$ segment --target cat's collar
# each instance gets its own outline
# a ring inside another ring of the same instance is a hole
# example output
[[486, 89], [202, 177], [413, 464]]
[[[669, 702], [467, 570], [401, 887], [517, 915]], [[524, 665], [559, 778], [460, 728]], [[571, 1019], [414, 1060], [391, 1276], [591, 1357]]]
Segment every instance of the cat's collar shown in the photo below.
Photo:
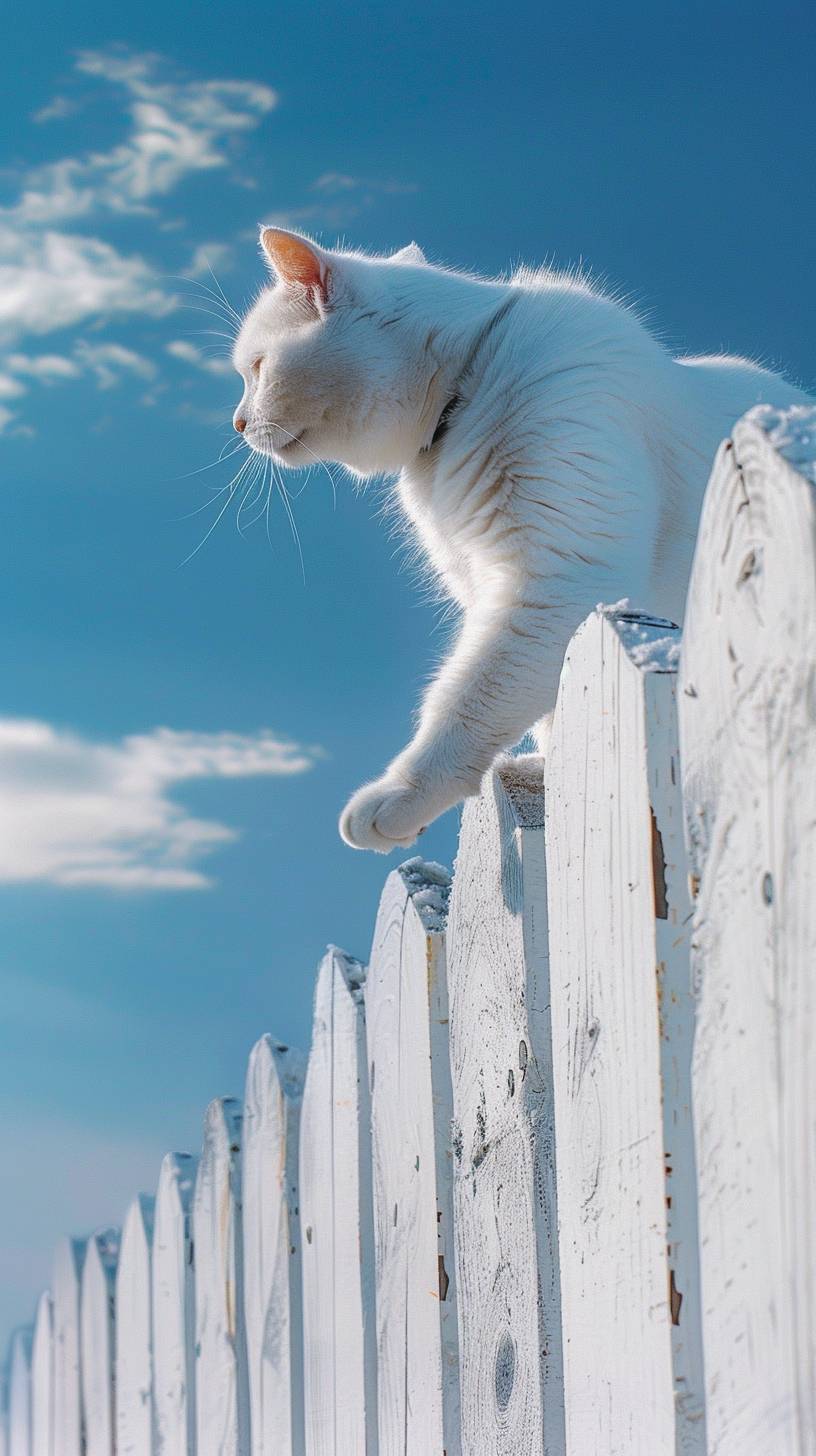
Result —
[[453, 394], [443, 408], [432, 436], [428, 444], [423, 448], [425, 453], [433, 449], [444, 437], [448, 430], [452, 416], [462, 401], [460, 394]]

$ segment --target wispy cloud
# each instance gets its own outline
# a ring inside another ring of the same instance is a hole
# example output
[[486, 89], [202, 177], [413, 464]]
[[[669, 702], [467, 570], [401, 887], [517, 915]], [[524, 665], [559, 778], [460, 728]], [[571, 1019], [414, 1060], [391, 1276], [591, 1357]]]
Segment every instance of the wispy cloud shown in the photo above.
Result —
[[0, 340], [8, 345], [27, 335], [40, 335], [92, 319], [99, 321], [118, 314], [163, 315], [175, 306], [147, 264], [137, 256], [125, 257], [110, 245], [96, 238], [52, 231], [23, 231], [0, 224]]
[[394, 195], [407, 195], [416, 193], [418, 189], [416, 184], [387, 178], [383, 179], [360, 177], [336, 171], [330, 171], [320, 175], [312, 184], [312, 190], [329, 195], [356, 193], [360, 195], [361, 199], [370, 200], [375, 194]]
[[[20, 175], [17, 196], [0, 209], [0, 346], [12, 351], [32, 337], [72, 328], [105, 325], [119, 318], [161, 318], [179, 306], [177, 291], [146, 259], [98, 236], [106, 218], [136, 213], [158, 217], [166, 199], [191, 175], [236, 164], [238, 142], [274, 108], [278, 97], [269, 85], [245, 80], [180, 78], [161, 56], [116, 49], [83, 51], [75, 61], [76, 80], [110, 88], [126, 120], [122, 138], [112, 148], [59, 157]], [[0, 428], [14, 424], [14, 412], [5, 403], [25, 392], [18, 376], [52, 384], [90, 371], [101, 387], [109, 387], [123, 371], [149, 378], [147, 363], [118, 343], [96, 347], [77, 346], [67, 368], [49, 370], [41, 363], [19, 368], [0, 358], [3, 380]], [[225, 266], [227, 245], [212, 242], [196, 247], [188, 272], [202, 277], [210, 266]], [[33, 117], [39, 124], [72, 115], [81, 102], [59, 94]]]
[[[54, 354], [33, 355], [17, 352], [7, 355], [0, 373], [0, 400], [20, 399], [33, 386], [47, 386], [87, 376], [92, 378], [99, 389], [106, 390], [120, 383], [124, 376], [154, 382], [158, 372], [156, 364], [138, 352], [117, 343], [91, 342], [80, 338], [74, 346], [71, 357]], [[15, 417], [11, 410], [0, 408], [0, 434], [6, 426], [13, 428]]]
[[190, 342], [183, 340], [174, 340], [167, 343], [166, 350], [170, 356], [203, 372], [218, 375], [233, 375], [233, 367], [228, 359], [216, 355], [208, 354]]
[[292, 776], [309, 770], [318, 752], [283, 739], [266, 730], [253, 734], [180, 732], [163, 728], [110, 743], [96, 743], [42, 721], [0, 718], [0, 883], [43, 882], [69, 887], [102, 886], [117, 889], [200, 889], [211, 883], [198, 867], [203, 856], [236, 837], [234, 829], [219, 822], [196, 818], [169, 796], [174, 785], [196, 779]]
[[[154, 211], [153, 200], [170, 194], [188, 174], [225, 166], [230, 158], [229, 142], [237, 134], [254, 128], [277, 103], [276, 93], [264, 84], [233, 80], [180, 81], [161, 78], [167, 66], [158, 55], [113, 50], [81, 52], [75, 64], [78, 72], [110, 85], [124, 97], [130, 127], [125, 138], [112, 149], [58, 160], [28, 172], [18, 202], [3, 211], [7, 218], [22, 224], [53, 225], [105, 209], [120, 213]], [[42, 120], [64, 112], [65, 98], [57, 98], [37, 116]]]
[[100, 389], [109, 389], [119, 382], [123, 373], [151, 381], [158, 373], [155, 364], [135, 351], [115, 343], [90, 343], [81, 339], [76, 346], [74, 353], [79, 363], [93, 374]]

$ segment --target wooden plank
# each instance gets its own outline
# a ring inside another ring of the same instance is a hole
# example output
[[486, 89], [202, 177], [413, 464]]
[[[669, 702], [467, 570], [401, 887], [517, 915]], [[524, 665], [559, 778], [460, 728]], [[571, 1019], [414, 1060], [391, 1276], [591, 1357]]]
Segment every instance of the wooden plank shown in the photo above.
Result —
[[441, 866], [413, 858], [389, 876], [381, 898], [365, 992], [369, 1077], [371, 1093], [378, 1355], [379, 1443], [381, 1456], [424, 1456], [445, 1451], [451, 1456], [460, 1453], [459, 1360], [453, 1225], [452, 1157], [450, 1131], [453, 1107], [448, 1038], [449, 1013], [444, 932], [451, 875]]
[[120, 1237], [119, 1229], [100, 1230], [88, 1238], [82, 1272], [80, 1330], [82, 1390], [85, 1425], [85, 1456], [113, 1456], [115, 1448], [114, 1369], [115, 1339], [115, 1286]]
[[81, 1403], [80, 1372], [80, 1285], [85, 1246], [84, 1240], [63, 1238], [56, 1247], [52, 1283], [53, 1317], [53, 1349], [54, 1405], [53, 1456], [83, 1456], [84, 1436]]
[[244, 1103], [243, 1194], [244, 1278], [252, 1456], [304, 1456], [302, 1279], [298, 1165], [301, 1103], [306, 1060], [303, 1054], [264, 1035], [254, 1047], [249, 1060]]
[[158, 1185], [154, 1215], [152, 1278], [153, 1381], [156, 1456], [195, 1456], [195, 1299], [191, 1211], [197, 1159], [186, 1153], [170, 1153], [163, 1158]]
[[816, 1453], [816, 1248], [812, 1207], [816, 1179], [816, 1063], [812, 1047], [816, 1001], [816, 562], [816, 410], [800, 408], [782, 416], [765, 407], [745, 417], [719, 452], [707, 493], [694, 564], [683, 653], [681, 727], [688, 828], [699, 892], [695, 907], [693, 970], [700, 986], [694, 1077], [699, 1166], [705, 1348], [710, 1450], [718, 1456]]
[[115, 1368], [116, 1396], [116, 1456], [153, 1456], [153, 1434], [151, 1267], [154, 1208], [154, 1199], [141, 1193], [130, 1204], [123, 1227], [116, 1282], [117, 1334]]
[[7, 1444], [8, 1456], [31, 1456], [31, 1378], [32, 1328], [26, 1327], [15, 1330], [11, 1342], [8, 1381], [8, 1401]]
[[331, 946], [321, 963], [316, 986], [312, 1039], [301, 1116], [300, 1168], [303, 1241], [304, 1383], [306, 1447], [308, 1456], [377, 1456], [377, 1388], [374, 1256], [371, 1173], [370, 1114], [363, 993], [365, 971], [361, 964]]
[[40, 1296], [37, 1306], [34, 1329], [31, 1372], [32, 1386], [32, 1456], [53, 1456], [54, 1439], [53, 1434], [54, 1361], [53, 1342], [53, 1316], [51, 1294], [46, 1291]]
[[220, 1098], [211, 1103], [206, 1113], [204, 1144], [198, 1169], [193, 1202], [193, 1234], [195, 1247], [197, 1456], [249, 1456], [249, 1412], [243, 1296], [241, 1197], [241, 1104], [234, 1098]]
[[543, 813], [542, 760], [511, 760], [504, 771], [486, 776], [481, 797], [466, 801], [452, 894], [447, 936], [454, 1110], [454, 1202], [461, 1347], [462, 1448], [466, 1456], [564, 1455], [557, 1228], [555, 1189]]
[[688, 895], [676, 721], [677, 629], [663, 620], [620, 609], [599, 609], [580, 627], [566, 654], [546, 771], [546, 824], [567, 1448], [584, 1456], [704, 1452], [705, 1448], [695, 1171], [690, 1076], [694, 1009], [689, 978]]

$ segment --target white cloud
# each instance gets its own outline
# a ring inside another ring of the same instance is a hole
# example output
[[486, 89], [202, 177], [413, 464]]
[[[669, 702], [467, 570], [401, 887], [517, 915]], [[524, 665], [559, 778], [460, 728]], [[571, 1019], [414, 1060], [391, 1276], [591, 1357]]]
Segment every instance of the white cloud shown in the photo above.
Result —
[[205, 277], [210, 278], [215, 269], [230, 269], [232, 258], [232, 250], [227, 244], [216, 242], [208, 242], [197, 246], [185, 270], [190, 277], [195, 278]]
[[100, 389], [108, 389], [119, 383], [122, 372], [129, 373], [148, 380], [153, 379], [157, 372], [156, 366], [149, 360], [130, 349], [115, 343], [92, 344], [80, 339], [74, 350], [75, 356], [82, 366], [93, 373]]
[[[254, 128], [277, 103], [277, 94], [267, 85], [236, 80], [178, 81], [160, 80], [162, 61], [157, 55], [86, 51], [77, 58], [76, 70], [124, 91], [130, 127], [125, 139], [109, 151], [65, 158], [30, 171], [17, 204], [3, 211], [8, 219], [23, 224], [51, 225], [76, 219], [102, 207], [118, 212], [153, 211], [151, 200], [168, 194], [189, 174], [225, 166], [229, 160], [229, 138]], [[61, 113], [66, 103], [60, 98], [38, 115], [40, 121]]]
[[15, 398], [25, 393], [25, 386], [21, 384], [19, 380], [15, 379], [11, 375], [0, 372], [0, 399], [5, 398]]
[[0, 225], [0, 338], [7, 344], [27, 334], [42, 334], [84, 321], [131, 313], [161, 316], [176, 306], [159, 285], [150, 267], [138, 256], [124, 256], [109, 244], [92, 237], [50, 231], [20, 230]]
[[78, 102], [57, 94], [46, 106], [41, 108], [32, 115], [32, 120], [36, 123], [40, 124], [55, 120], [61, 120], [75, 113], [78, 108]]
[[354, 192], [368, 194], [364, 200], [370, 203], [373, 194], [396, 195], [408, 195], [418, 191], [417, 184], [402, 182], [395, 179], [383, 179], [359, 177], [335, 171], [329, 171], [318, 177], [312, 184], [312, 190], [331, 195]]
[[227, 375], [231, 376], [235, 373], [231, 362], [226, 358], [207, 354], [199, 348], [188, 341], [180, 340], [173, 340], [167, 344], [166, 349], [169, 355], [195, 368], [211, 374], [223, 376]]
[[96, 743], [41, 721], [5, 718], [0, 723], [0, 883], [43, 882], [64, 886], [100, 886], [118, 889], [198, 889], [211, 883], [198, 867], [199, 861], [216, 847], [235, 838], [235, 831], [221, 823], [195, 817], [169, 796], [172, 785], [195, 779], [294, 775], [312, 767], [318, 751], [283, 740], [266, 730], [253, 734], [180, 732], [164, 728], [111, 743]]
[[8, 356], [6, 362], [9, 369], [14, 373], [31, 377], [38, 381], [46, 384], [62, 379], [76, 378], [81, 372], [75, 361], [60, 355], [48, 354], [33, 356], [22, 353], [15, 353]]

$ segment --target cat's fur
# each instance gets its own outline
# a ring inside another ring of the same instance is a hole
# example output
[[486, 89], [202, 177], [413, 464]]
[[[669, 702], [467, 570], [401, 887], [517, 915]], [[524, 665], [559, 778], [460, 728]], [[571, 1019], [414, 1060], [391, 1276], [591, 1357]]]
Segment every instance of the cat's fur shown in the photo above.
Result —
[[297, 234], [264, 228], [261, 244], [278, 280], [249, 311], [236, 341], [233, 360], [246, 385], [235, 419], [250, 445], [287, 466], [304, 466], [316, 459], [341, 462], [358, 475], [398, 474], [399, 500], [442, 584], [463, 612], [457, 642], [425, 694], [415, 735], [381, 777], [357, 791], [340, 817], [341, 835], [353, 846], [384, 851], [409, 844], [440, 813], [477, 789], [498, 753], [535, 725], [543, 749], [568, 638], [596, 603], [628, 596], [636, 606], [681, 620], [702, 493], [717, 446], [740, 415], [757, 401], [783, 405], [805, 397], [784, 380], [743, 360], [725, 357], [674, 360], [629, 309], [576, 276], [523, 270], [508, 281], [488, 280], [429, 265], [414, 244], [389, 258], [325, 250]]

